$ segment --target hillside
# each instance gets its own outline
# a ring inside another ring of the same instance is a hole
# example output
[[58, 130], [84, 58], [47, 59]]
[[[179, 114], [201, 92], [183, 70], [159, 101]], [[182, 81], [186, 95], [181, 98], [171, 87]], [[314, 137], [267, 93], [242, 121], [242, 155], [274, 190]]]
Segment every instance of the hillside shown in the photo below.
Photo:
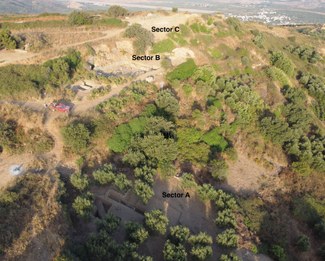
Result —
[[317, 261], [325, 260], [325, 77], [325, 32], [323, 26], [272, 27], [261, 23], [245, 22], [223, 16], [161, 11], [131, 13], [122, 8], [114, 7], [105, 12], [95, 13], [74, 12], [70, 14], [9, 16], [0, 18], [0, 187], [0, 226], [1, 230], [0, 255], [5, 260], [166, 260], [206, 260]]

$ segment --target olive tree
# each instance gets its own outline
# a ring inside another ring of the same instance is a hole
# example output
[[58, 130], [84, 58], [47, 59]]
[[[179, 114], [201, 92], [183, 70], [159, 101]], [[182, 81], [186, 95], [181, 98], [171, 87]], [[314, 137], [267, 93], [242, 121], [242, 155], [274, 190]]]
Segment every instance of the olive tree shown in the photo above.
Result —
[[73, 186], [77, 189], [81, 191], [84, 190], [88, 187], [89, 183], [88, 177], [85, 175], [79, 172], [70, 176], [70, 181]]
[[83, 196], [77, 196], [74, 201], [72, 205], [73, 208], [77, 215], [85, 219], [89, 218], [90, 215], [93, 209], [93, 203], [92, 194], [88, 193], [87, 195]]
[[164, 260], [169, 261], [186, 261], [187, 259], [187, 253], [183, 245], [178, 245], [174, 244], [168, 240], [167, 240], [164, 247], [163, 252], [164, 256]]
[[153, 210], [150, 212], [145, 213], [145, 223], [148, 228], [152, 231], [156, 231], [161, 234], [164, 235], [166, 232], [167, 226], [169, 222], [168, 218], [164, 215], [162, 211], [157, 209], [158, 210]]

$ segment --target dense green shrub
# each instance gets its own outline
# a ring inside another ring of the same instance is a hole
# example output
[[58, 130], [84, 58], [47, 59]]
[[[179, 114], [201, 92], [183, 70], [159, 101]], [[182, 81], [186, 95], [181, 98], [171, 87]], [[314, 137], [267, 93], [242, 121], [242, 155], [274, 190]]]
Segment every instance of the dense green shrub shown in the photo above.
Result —
[[212, 249], [211, 244], [212, 246], [213, 241], [211, 236], [204, 232], [200, 232], [199, 234], [190, 236], [188, 240], [188, 241], [191, 245], [191, 255], [195, 257], [196, 259], [201, 260], [205, 260], [212, 255]]
[[321, 58], [320, 54], [318, 53], [314, 47], [302, 46], [295, 46], [289, 45], [290, 46], [286, 46], [284, 49], [289, 51], [291, 53], [297, 55], [298, 57], [304, 61], [308, 61], [310, 63], [315, 63], [322, 59]]
[[89, 183], [88, 177], [83, 174], [79, 172], [78, 173], [72, 174], [70, 177], [70, 181], [73, 186], [77, 189], [81, 191], [85, 190], [88, 187]]
[[271, 78], [272, 80], [277, 81], [283, 86], [288, 85], [292, 84], [291, 83], [287, 76], [282, 69], [278, 68], [274, 66], [273, 66], [266, 68], [266, 72], [267, 76]]
[[236, 210], [238, 206], [237, 205], [235, 198], [231, 195], [227, 193], [220, 189], [216, 191], [215, 202], [216, 205], [219, 210], [227, 209]]
[[108, 140], [108, 144], [109, 148], [115, 152], [122, 152], [126, 149], [127, 149], [131, 142], [132, 136], [132, 129], [131, 129], [129, 124], [122, 124], [116, 128], [112, 137]]
[[315, 112], [319, 119], [324, 120], [325, 120], [325, 84], [322, 78], [316, 76], [308, 73], [299, 73], [298, 77], [299, 81], [308, 91], [309, 95], [311, 95], [315, 100], [313, 106]]
[[242, 31], [242, 27], [241, 23], [239, 19], [232, 17], [230, 17], [226, 19], [227, 24], [231, 26], [230, 27], [236, 31], [236, 32], [240, 32]]
[[227, 229], [221, 233], [217, 235], [216, 240], [217, 243], [222, 246], [229, 247], [236, 247], [238, 243], [238, 235], [236, 235], [236, 233], [234, 229]]
[[224, 137], [219, 134], [219, 132], [218, 128], [214, 128], [214, 129], [204, 134], [201, 139], [203, 141], [209, 145], [215, 147], [220, 151], [224, 151], [227, 147], [228, 146], [228, 142], [224, 139]]
[[271, 59], [271, 64], [285, 72], [288, 76], [293, 76], [294, 72], [294, 65], [291, 60], [287, 57], [285, 56], [283, 52], [273, 52], [272, 51], [270, 61]]
[[46, 70], [44, 67], [37, 65], [10, 65], [8, 66], [0, 67], [0, 79], [1, 77], [0, 86], [0, 98], [22, 99], [26, 97], [36, 97], [39, 95], [43, 85], [46, 83]]
[[220, 261], [241, 261], [241, 260], [235, 253], [231, 253], [229, 254], [222, 254], [219, 260]]
[[78, 26], [91, 24], [93, 22], [92, 19], [87, 13], [79, 11], [73, 11], [69, 16], [69, 22], [71, 25], [75, 25]]
[[112, 5], [108, 10], [108, 15], [112, 17], [123, 17], [127, 15], [128, 14], [128, 10], [120, 6], [116, 5]]
[[141, 54], [145, 53], [146, 49], [152, 45], [154, 41], [154, 38], [152, 33], [146, 29], [144, 28], [139, 24], [133, 24], [127, 28], [125, 32], [125, 36], [129, 38], [135, 38], [135, 40], [133, 44], [135, 50], [137, 54]]
[[113, 182], [115, 178], [115, 174], [113, 171], [113, 166], [110, 164], [105, 164], [99, 169], [93, 172], [93, 174], [92, 174], [94, 178], [99, 184], [104, 185]]
[[194, 128], [181, 127], [177, 129], [177, 135], [178, 141], [177, 139], [178, 151], [178, 158], [183, 161], [187, 161], [191, 162], [195, 164], [205, 164], [208, 162], [211, 149], [209, 145], [205, 143], [200, 141], [203, 134], [202, 132]]
[[160, 41], [154, 44], [152, 48], [152, 53], [158, 53], [171, 52], [175, 47], [175, 45], [171, 39], [167, 39]]
[[258, 119], [259, 111], [264, 107], [263, 102], [257, 93], [253, 91], [249, 85], [249, 84], [244, 83], [248, 81], [243, 77], [234, 77], [230, 78], [222, 77], [218, 77], [214, 86], [216, 92], [219, 98], [225, 101], [226, 105], [235, 113], [236, 117], [236, 122], [237, 126], [246, 127], [252, 126]]
[[15, 39], [12, 35], [10, 31], [7, 29], [1, 29], [0, 32], [0, 50], [3, 49], [16, 49], [17, 47], [17, 43]]
[[134, 176], [138, 179], [149, 185], [152, 185], [154, 181], [154, 177], [156, 173], [156, 170], [147, 166], [142, 166], [134, 169]]
[[186, 261], [187, 259], [187, 253], [183, 245], [178, 245], [174, 244], [168, 240], [166, 242], [163, 250], [164, 260], [169, 261]]
[[148, 228], [152, 231], [156, 231], [163, 235], [166, 233], [168, 223], [169, 223], [167, 216], [165, 216], [161, 210], [153, 210], [150, 212], [146, 212], [145, 215], [145, 223]]
[[225, 181], [227, 178], [228, 171], [228, 167], [227, 163], [223, 160], [214, 160], [210, 161], [208, 166], [209, 168], [210, 174], [211, 172], [212, 177], [219, 181]]
[[134, 186], [134, 191], [137, 196], [141, 198], [141, 199], [144, 204], [148, 203], [149, 199], [153, 197], [154, 193], [154, 192], [150, 185], [147, 184], [147, 183], [140, 180], [136, 180]]
[[236, 219], [235, 215], [231, 209], [226, 209], [221, 211], [220, 211], [217, 213], [216, 222], [217, 225], [223, 227], [229, 226], [236, 227]]
[[177, 135], [179, 144], [185, 143], [189, 143], [190, 144], [199, 142], [203, 134], [202, 132], [194, 128], [188, 127], [181, 127], [177, 128]]
[[132, 183], [130, 182], [132, 181], [128, 180], [125, 174], [120, 173], [116, 175], [114, 179], [114, 185], [118, 187], [119, 190], [124, 191], [125, 191], [130, 188]]
[[288, 123], [280, 119], [274, 115], [270, 115], [272, 116], [262, 116], [259, 123], [262, 134], [269, 138], [273, 142], [282, 145], [287, 141], [290, 139], [291, 133]]
[[70, 71], [69, 64], [65, 59], [59, 58], [57, 59], [51, 60], [45, 63], [44, 66], [48, 69], [49, 73], [48, 78], [49, 83], [55, 87], [59, 87], [64, 84], [67, 83], [70, 77]]
[[108, 140], [108, 144], [109, 148], [115, 152], [122, 152], [126, 150], [130, 145], [131, 143], [132, 137], [143, 132], [148, 122], [148, 119], [144, 117], [138, 117], [140, 118], [135, 118], [131, 120], [127, 123], [119, 125], [114, 131], [114, 133], [112, 137]]
[[103, 230], [104, 231], [107, 233], [111, 233], [115, 231], [119, 227], [121, 220], [120, 218], [115, 216], [112, 214], [107, 214], [104, 218], [100, 219], [97, 223], [97, 227], [99, 231]]
[[191, 77], [191, 79], [195, 80], [196, 83], [201, 82], [207, 83], [208, 85], [212, 85], [215, 83], [216, 77], [216, 72], [214, 67], [207, 65], [204, 66], [198, 67], [194, 72], [194, 73]]
[[296, 242], [296, 245], [299, 250], [299, 251], [304, 252], [309, 250], [310, 246], [310, 242], [308, 236], [304, 235], [303, 235], [299, 236], [299, 237]]
[[187, 189], [194, 188], [198, 185], [197, 184], [194, 178], [193, 174], [189, 173], [184, 173], [181, 178], [181, 183], [183, 188]]
[[72, 152], [79, 154], [85, 152], [85, 150], [87, 150], [90, 140], [90, 132], [86, 126], [82, 123], [72, 123], [62, 129], [62, 132], [65, 144]]
[[190, 27], [194, 33], [208, 33], [211, 31], [202, 23], [197, 22], [192, 24], [191, 23]]
[[304, 163], [299, 166], [305, 168], [307, 167], [320, 171], [321, 173], [325, 172], [324, 149], [325, 137], [320, 135], [312, 135], [308, 137], [307, 135], [298, 136], [294, 137], [285, 145], [285, 149], [288, 154], [293, 158], [295, 162], [300, 162]]
[[286, 117], [287, 124], [288, 123], [290, 128], [294, 130], [298, 130], [299, 129], [304, 131], [305, 132], [309, 130], [311, 122], [312, 122], [311, 116], [309, 112], [299, 104], [291, 103], [287, 103], [283, 108], [282, 113], [284, 114], [282, 115]]
[[86, 248], [89, 259], [100, 260], [110, 260], [114, 259], [117, 255], [117, 250], [119, 246], [116, 241], [112, 239], [110, 235], [106, 232], [106, 231], [102, 230], [99, 233], [95, 234], [91, 234], [86, 243]]
[[181, 243], [185, 243], [189, 237], [190, 236], [190, 232], [189, 228], [188, 228], [184, 226], [179, 225], [171, 227], [170, 228], [170, 235], [172, 242], [176, 243], [177, 244]]
[[197, 67], [193, 59], [188, 59], [186, 62], [179, 65], [171, 72], [167, 74], [167, 79], [172, 81], [173, 80], [183, 80], [187, 79], [192, 76], [194, 72]]
[[81, 196], [77, 196], [74, 201], [72, 205], [73, 208], [77, 215], [85, 219], [89, 218], [92, 212], [94, 206], [93, 205], [93, 201], [92, 196], [89, 192], [87, 195]]
[[176, 158], [178, 153], [175, 141], [172, 139], [167, 139], [161, 134], [151, 134], [146, 136], [134, 138], [127, 153], [124, 157], [124, 161], [135, 167], [145, 163], [151, 161], [153, 166], [160, 166], [164, 164], [171, 164]]
[[125, 224], [125, 226], [128, 236], [129, 240], [136, 243], [137, 244], [142, 244], [149, 236], [149, 234], [147, 230], [141, 225], [137, 223], [131, 222], [129, 222]]
[[253, 42], [257, 47], [261, 48], [265, 47], [263, 46], [264, 44], [264, 36], [260, 31], [256, 30], [252, 30], [251, 33], [252, 33], [254, 37], [252, 41], [253, 41]]
[[285, 87], [281, 88], [281, 91], [288, 102], [291, 103], [302, 105], [307, 101], [305, 93], [302, 89], [298, 88], [294, 88], [289, 86], [283, 86]]
[[0, 145], [2, 150], [10, 152], [16, 152], [20, 150], [22, 150], [22, 146], [23, 146], [22, 142], [20, 139], [18, 124], [14, 121], [0, 121]]
[[43, 65], [46, 77], [46, 83], [53, 87], [57, 87], [57, 88], [65, 84], [72, 78], [74, 73], [78, 69], [81, 64], [81, 56], [80, 52], [71, 49], [68, 52], [65, 56], [47, 61]]
[[217, 193], [214, 187], [210, 184], [203, 184], [203, 185], [198, 187], [198, 194], [201, 200], [205, 201], [210, 200], [215, 200], [217, 196]]
[[287, 259], [285, 251], [281, 246], [277, 245], [273, 245], [270, 251], [274, 258], [276, 258], [277, 261], [286, 261]]
[[158, 109], [160, 109], [167, 113], [169, 115], [175, 116], [177, 115], [179, 110], [179, 106], [178, 101], [174, 94], [169, 90], [161, 90], [159, 92], [156, 100], [155, 103]]

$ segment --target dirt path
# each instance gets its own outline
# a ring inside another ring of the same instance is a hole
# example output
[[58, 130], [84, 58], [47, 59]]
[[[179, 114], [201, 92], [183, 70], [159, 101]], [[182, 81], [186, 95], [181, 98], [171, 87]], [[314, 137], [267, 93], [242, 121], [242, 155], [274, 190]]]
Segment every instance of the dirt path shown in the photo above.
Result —
[[54, 146], [52, 150], [48, 154], [48, 156], [55, 156], [55, 158], [58, 163], [61, 162], [62, 159], [63, 149], [64, 146], [62, 136], [60, 130], [57, 125], [56, 120], [60, 117], [57, 115], [50, 116], [50, 114], [47, 115], [49, 115], [44, 125], [45, 130], [53, 137], [54, 141]]
[[[62, 51], [66, 50], [70, 48], [75, 48], [81, 46], [85, 44], [89, 44], [111, 39], [118, 38], [123, 38], [119, 36], [124, 32], [125, 28], [109, 28], [111, 29], [103, 30], [86, 31], [83, 33], [95, 32], [99, 32], [103, 34], [103, 36], [98, 37], [75, 43], [65, 44], [55, 46], [55, 47], [44, 50], [38, 53], [33, 53], [22, 50], [16, 50], [12, 51], [4, 50], [0, 51], [0, 66], [4, 66], [10, 64], [19, 64], [40, 63], [45, 61], [51, 59], [59, 57]], [[137, 16], [131, 17], [126, 21], [130, 24], [137, 23], [141, 24], [143, 27], [151, 31], [151, 26], [162, 27], [171, 27], [186, 23], [190, 19], [198, 17], [198, 14], [186, 14], [182, 15], [174, 14], [170, 15], [156, 14], [149, 14], [146, 16]], [[155, 33], [156, 40], [160, 40], [165, 38], [167, 33]], [[80, 28], [77, 28], [76, 31], [66, 32], [59, 32], [62, 34], [69, 34], [80, 33]]]
[[[117, 36], [122, 33], [125, 29], [112, 29], [101, 32], [105, 35], [100, 37], [99, 37], [80, 42], [70, 44], [66, 44], [55, 47], [42, 51], [38, 53], [33, 53], [21, 50], [7, 51], [9, 50], [0, 51], [0, 66], [4, 66], [9, 64], [26, 63], [33, 63], [37, 62], [38, 63], [46, 61], [46, 60], [56, 58], [60, 56], [60, 52], [67, 49], [77, 47], [79, 46], [113, 38]], [[70, 33], [73, 34], [73, 32]]]
[[[44, 130], [48, 132], [53, 138], [55, 143], [53, 149], [49, 152], [43, 155], [45, 158], [50, 160], [54, 164], [50, 164], [49, 169], [53, 169], [57, 166], [64, 160], [63, 156], [63, 152], [64, 144], [63, 139], [58, 122], [59, 119], [65, 116], [65, 115], [58, 112], [47, 111], [45, 115], [45, 122], [43, 126]], [[9, 171], [9, 167], [14, 164], [21, 165], [22, 163], [26, 170], [28, 165], [35, 159], [34, 155], [30, 154], [23, 154], [21, 155], [1, 155], [0, 162], [0, 188], [5, 187], [14, 177], [10, 175]], [[99, 104], [115, 95], [118, 95], [122, 89], [128, 85], [120, 85], [112, 88], [112, 91], [108, 94], [102, 97], [93, 100], [89, 100], [85, 99], [81, 101], [77, 101], [75, 104], [75, 108], [70, 115], [79, 115], [84, 113], [94, 108]], [[40, 112], [44, 112], [46, 109], [43, 101], [33, 101], [28, 102], [18, 101], [0, 101], [1, 104], [12, 104], [20, 107], [27, 108], [34, 111]]]
[[[66, 116], [58, 112], [45, 111], [44, 101], [38, 100], [33, 101], [0, 101], [0, 103], [9, 103], [24, 108], [39, 112], [46, 113], [43, 128], [46, 131], [53, 137], [55, 144], [51, 151], [41, 156], [51, 161], [49, 169], [53, 169], [64, 161], [63, 152], [64, 144], [59, 125], [58, 125], [60, 118]], [[91, 39], [81, 42], [59, 46], [42, 52], [37, 54], [21, 51], [12, 52], [0, 51], [0, 67], [7, 64], [39, 62], [43, 59], [55, 58], [65, 49], [99, 41], [117, 38], [126, 29], [122, 29], [112, 29], [104, 31], [102, 36]], [[128, 21], [130, 24], [135, 23], [139, 23], [144, 27], [150, 30], [152, 25], [158, 27], [164, 26], [171, 27], [184, 23], [189, 19], [198, 15], [191, 14], [180, 16], [176, 14], [169, 15], [155, 14], [147, 17], [139, 16], [131, 17]], [[73, 101], [74, 107], [71, 112], [71, 116], [81, 115], [94, 108], [101, 103], [115, 95], [117, 95], [129, 84], [114, 86], [109, 94], [93, 99], [88, 99], [85, 97], [81, 100]], [[34, 160], [34, 155], [7, 156], [2, 155], [0, 162], [0, 181], [0, 187], [8, 183], [12, 178], [8, 171], [10, 164], [30, 163]], [[149, 76], [154, 76], [156, 82], [163, 81], [163, 68], [155, 70], [151, 70], [136, 77], [131, 81], [144, 80]], [[158, 33], [158, 40], [165, 33]]]

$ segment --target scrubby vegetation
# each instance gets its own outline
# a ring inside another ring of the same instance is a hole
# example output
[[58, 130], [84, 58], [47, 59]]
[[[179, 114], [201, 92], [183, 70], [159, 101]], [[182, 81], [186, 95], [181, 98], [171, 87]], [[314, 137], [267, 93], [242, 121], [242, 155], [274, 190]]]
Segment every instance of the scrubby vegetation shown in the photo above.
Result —
[[80, 153], [85, 152], [85, 151], [88, 147], [90, 138], [90, 132], [86, 126], [84, 124], [80, 123], [74, 123], [62, 129], [62, 132], [65, 142], [67, 146], [72, 152], [76, 153]]
[[69, 23], [72, 25], [78, 26], [91, 24], [93, 21], [89, 15], [87, 13], [79, 11], [73, 11], [69, 16]]
[[[241, 253], [236, 249], [246, 249], [255, 254], [265, 254], [276, 260], [316, 260], [324, 257], [325, 231], [324, 187], [325, 177], [325, 134], [324, 129], [325, 111], [324, 62], [321, 56], [323, 40], [300, 35], [292, 28], [271, 29], [252, 23], [243, 24], [235, 18], [223, 19], [216, 15], [202, 15], [180, 26], [181, 31], [168, 34], [164, 40], [154, 43], [153, 34], [138, 24], [132, 24], [125, 29], [124, 36], [133, 40], [136, 54], [165, 53], [159, 71], [148, 61], [153, 82], [135, 80], [143, 70], [129, 76], [91, 71], [89, 64], [103, 54], [94, 43], [88, 43], [77, 51], [70, 51], [42, 64], [0, 66], [0, 152], [10, 165], [3, 168], [4, 172], [15, 164], [21, 152], [33, 156], [33, 161], [23, 166], [30, 173], [18, 177], [11, 187], [0, 192], [0, 214], [3, 218], [0, 254], [9, 260], [17, 257], [26, 260], [23, 251], [39, 253], [36, 249], [49, 243], [52, 260], [223, 260], [239, 261]], [[82, 30], [109, 25], [126, 26], [122, 21], [129, 11], [118, 6], [113, 6], [99, 17], [75, 11], [61, 24]], [[61, 102], [77, 106], [67, 115], [49, 111], [42, 104], [53, 97], [61, 97]], [[5, 28], [0, 35], [0, 49], [20, 48], [21, 42], [18, 36]], [[89, 78], [103, 87], [83, 93], [79, 96], [66, 87]], [[47, 36], [35, 34], [36, 40], [27, 35], [23, 42], [36, 51], [47, 47]], [[169, 54], [174, 48], [183, 46], [183, 50], [196, 54], [174, 60]], [[279, 32], [290, 30], [289, 37], [283, 37]], [[66, 230], [62, 231], [51, 232], [56, 226]], [[11, 111], [11, 106], [21, 109]], [[87, 109], [81, 110], [81, 103]]]
[[7, 29], [2, 29], [0, 32], [0, 50], [3, 49], [16, 49], [17, 45], [17, 43], [15, 39], [12, 35], [10, 31]]
[[152, 48], [152, 52], [155, 53], [159, 53], [170, 52], [176, 47], [171, 39], [165, 39], [167, 40], [163, 40], [154, 44]]
[[127, 28], [125, 32], [125, 37], [131, 38], [135, 38], [134, 43], [133, 41], [134, 50], [135, 50], [137, 54], [144, 54], [148, 47], [152, 46], [154, 37], [152, 33], [146, 29], [144, 28], [139, 24], [133, 24]]
[[128, 14], [128, 10], [120, 6], [114, 5], [112, 6], [108, 9], [108, 15], [114, 17], [123, 17], [127, 15]]
[[[49, 229], [51, 222], [55, 222], [62, 214], [62, 208], [58, 200], [62, 191], [60, 191], [58, 177], [30, 173], [18, 178], [14, 184], [5, 190], [1, 191], [0, 196], [1, 235], [0, 244], [0, 254], [2, 258], [11, 259], [23, 254], [31, 243], [33, 239], [38, 237], [45, 231]], [[61, 229], [57, 228], [57, 232], [54, 230], [51, 232], [56, 233]], [[29, 231], [33, 231], [33, 236], [32, 238]]]
[[320, 54], [312, 47], [300, 46], [294, 46], [290, 45], [285, 47], [285, 50], [287, 50], [291, 53], [297, 55], [297, 56], [304, 61], [308, 61], [310, 63], [315, 63], [322, 59], [321, 58]]
[[15, 121], [11, 120], [0, 119], [0, 148], [2, 152], [6, 152], [12, 154], [17, 154], [25, 152], [39, 153], [43, 153], [47, 152], [51, 150], [54, 144], [52, 137], [47, 133], [38, 128], [35, 128], [27, 130], [22, 126]]
[[[0, 77], [3, 79], [0, 83], [0, 98], [22, 99], [29, 97], [39, 97], [44, 90], [50, 93], [54, 93], [57, 91], [63, 90], [62, 87], [70, 81], [81, 64], [81, 60], [80, 53], [73, 50], [70, 50], [67, 55], [56, 59], [50, 60], [41, 65], [9, 65], [0, 68]], [[10, 74], [12, 78], [5, 77]]]

